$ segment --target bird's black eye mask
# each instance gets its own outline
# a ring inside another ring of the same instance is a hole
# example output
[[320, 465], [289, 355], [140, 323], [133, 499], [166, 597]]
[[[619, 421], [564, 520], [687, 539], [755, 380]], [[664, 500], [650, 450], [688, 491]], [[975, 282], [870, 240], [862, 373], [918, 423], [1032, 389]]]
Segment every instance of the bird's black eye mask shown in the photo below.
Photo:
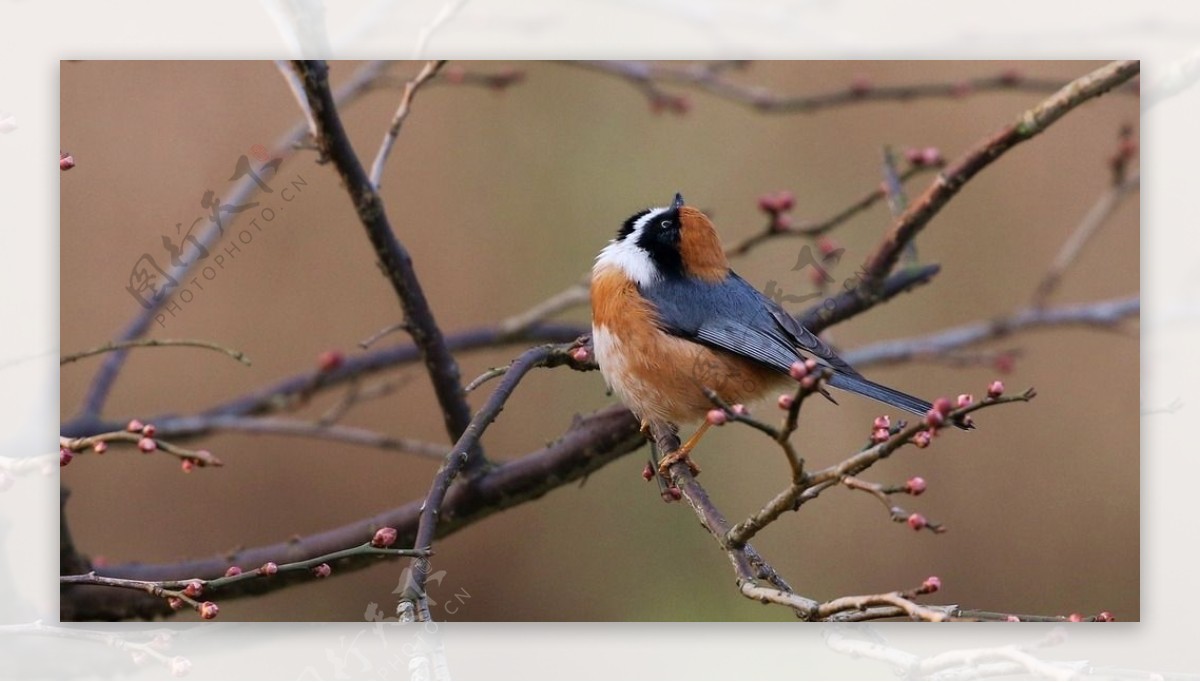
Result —
[[617, 241], [622, 241], [632, 233], [635, 228], [636, 223], [642, 218], [651, 212], [652, 209], [645, 209], [628, 218], [624, 223], [618, 232], [617, 237]]
[[637, 246], [646, 251], [664, 276], [683, 276], [684, 268], [680, 251], [680, 218], [678, 209], [672, 208], [654, 216], [644, 227], [637, 239]]

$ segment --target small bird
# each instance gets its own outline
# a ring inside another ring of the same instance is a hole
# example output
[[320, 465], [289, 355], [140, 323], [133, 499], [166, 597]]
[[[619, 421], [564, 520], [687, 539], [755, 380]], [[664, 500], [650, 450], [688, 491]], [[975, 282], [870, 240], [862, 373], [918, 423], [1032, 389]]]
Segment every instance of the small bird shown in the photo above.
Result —
[[[703, 419], [714, 406], [704, 389], [712, 391], [728, 404], [749, 403], [787, 385], [792, 364], [810, 357], [827, 371], [827, 385], [856, 393], [918, 415], [925, 415], [933, 406], [926, 401], [866, 379], [776, 303], [731, 270], [716, 230], [709, 218], [677, 194], [670, 206], [643, 210], [630, 217], [596, 259], [591, 278], [592, 336], [596, 360], [606, 383], [642, 422], [644, 433], [653, 422], [676, 426]], [[679, 460], [698, 471], [688, 456], [710, 424], [705, 420], [691, 439], [659, 461], [660, 474]], [[956, 426], [969, 429], [969, 422], [959, 421]]]

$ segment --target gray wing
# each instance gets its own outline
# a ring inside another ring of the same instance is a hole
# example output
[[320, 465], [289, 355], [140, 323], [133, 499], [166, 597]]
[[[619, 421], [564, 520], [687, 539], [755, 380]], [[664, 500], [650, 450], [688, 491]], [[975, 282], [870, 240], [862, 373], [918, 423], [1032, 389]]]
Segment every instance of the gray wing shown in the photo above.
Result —
[[713, 283], [691, 278], [663, 280], [641, 289], [642, 294], [656, 306], [664, 331], [770, 365], [782, 373], [787, 373], [793, 363], [804, 358], [803, 351], [838, 372], [858, 377], [857, 372], [842, 360], [821, 340], [802, 326], [779, 305], [733, 272], [723, 282]]
[[[663, 331], [764, 363], [786, 374], [793, 363], [808, 355], [832, 371], [827, 384], [840, 389], [847, 390], [920, 415], [932, 408], [929, 402], [868, 380], [837, 356], [829, 346], [801, 325], [778, 304], [735, 274], [731, 273], [723, 282], [713, 283], [688, 278], [664, 280], [640, 289], [642, 294], [655, 305], [660, 317], [659, 323]], [[960, 422], [959, 428], [969, 428]]]

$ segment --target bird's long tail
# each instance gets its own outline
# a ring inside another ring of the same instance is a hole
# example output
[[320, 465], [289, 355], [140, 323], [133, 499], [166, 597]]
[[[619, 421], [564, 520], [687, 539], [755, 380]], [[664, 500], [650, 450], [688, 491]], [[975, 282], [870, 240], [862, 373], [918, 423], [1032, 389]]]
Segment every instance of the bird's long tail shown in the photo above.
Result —
[[[852, 375], [841, 373], [835, 373], [826, 381], [830, 386], [855, 393], [921, 416], [925, 415], [932, 407], [931, 403], [894, 389], [871, 381], [859, 375]], [[960, 421], [954, 424], [963, 429], [974, 428], [967, 423]]]

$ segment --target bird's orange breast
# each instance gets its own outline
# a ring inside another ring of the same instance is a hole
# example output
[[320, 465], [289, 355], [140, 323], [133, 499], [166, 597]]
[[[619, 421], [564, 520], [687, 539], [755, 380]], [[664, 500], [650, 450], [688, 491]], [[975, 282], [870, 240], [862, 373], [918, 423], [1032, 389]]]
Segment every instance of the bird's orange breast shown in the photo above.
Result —
[[706, 386], [730, 403], [746, 403], [759, 399], [771, 390], [789, 382], [787, 377], [758, 362], [666, 333], [659, 328], [654, 308], [640, 294], [635, 284], [617, 268], [601, 267], [594, 273], [591, 286], [593, 321], [593, 344], [602, 374], [624, 404], [641, 418], [664, 420], [679, 424], [701, 419], [713, 405], [703, 391]]

